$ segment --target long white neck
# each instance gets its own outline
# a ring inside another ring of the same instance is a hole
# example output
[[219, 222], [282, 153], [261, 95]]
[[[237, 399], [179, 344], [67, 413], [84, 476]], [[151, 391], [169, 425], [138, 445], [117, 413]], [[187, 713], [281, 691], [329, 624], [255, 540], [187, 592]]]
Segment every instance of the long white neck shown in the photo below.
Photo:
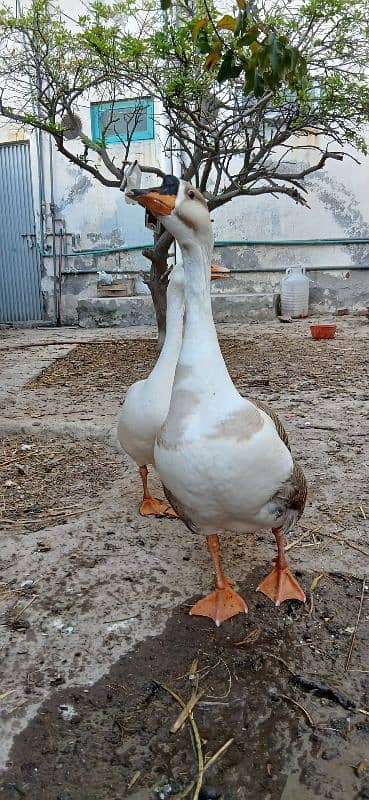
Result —
[[167, 300], [166, 325], [166, 334], [164, 343], [157, 362], [148, 379], [151, 382], [158, 381], [158, 390], [162, 389], [164, 391], [172, 387], [176, 367], [182, 342], [184, 306], [184, 295], [177, 286], [176, 291], [170, 291], [170, 287], [168, 287]]
[[223, 358], [219, 345], [212, 312], [210, 290], [210, 268], [211, 248], [196, 242], [192, 242], [181, 248], [185, 275], [185, 314], [182, 346], [178, 362], [182, 365], [191, 366], [191, 384], [200, 387], [202, 391], [223, 390], [228, 387], [235, 391]]

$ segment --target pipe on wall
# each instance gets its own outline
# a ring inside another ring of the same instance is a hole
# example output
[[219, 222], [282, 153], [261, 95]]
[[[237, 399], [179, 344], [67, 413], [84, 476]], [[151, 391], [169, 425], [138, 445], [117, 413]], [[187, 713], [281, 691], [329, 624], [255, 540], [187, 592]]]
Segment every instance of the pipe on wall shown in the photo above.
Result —
[[[360, 245], [369, 244], [369, 238], [350, 238], [338, 239], [321, 239], [299, 240], [217, 240], [213, 243], [215, 248], [249, 246], [272, 246], [276, 247], [283, 246], [321, 246], [344, 245]], [[64, 252], [67, 258], [74, 257], [94, 255], [107, 255], [116, 253], [138, 251], [144, 248], [149, 249], [154, 246], [150, 243], [142, 243], [137, 245], [125, 246], [110, 248], [103, 248], [68, 251]], [[41, 252], [42, 257], [52, 257], [53, 254], [49, 252]], [[337, 269], [345, 269], [348, 267], [337, 267]]]
[[325, 239], [291, 240], [236, 240], [232, 241], [226, 240], [217, 240], [214, 247], [241, 246], [314, 246], [339, 245], [362, 244], [369, 244], [369, 238], [363, 237], [365, 238], [339, 238]]
[[[369, 264], [367, 265], [352, 266], [354, 265], [336, 266], [324, 265], [320, 266], [306, 267], [306, 272], [343, 271], [348, 272], [364, 271], [369, 270]], [[265, 269], [261, 269], [257, 267], [248, 267], [235, 270], [231, 273], [232, 276], [240, 274], [249, 274], [254, 273], [267, 275], [269, 273], [285, 273], [285, 267], [272, 267]], [[76, 276], [80, 274], [97, 274], [97, 269], [83, 268], [82, 269], [70, 270], [63, 270], [61, 274]], [[147, 270], [139, 269], [134, 269], [127, 271], [131, 275], [140, 275]], [[124, 271], [121, 269], [119, 270], [110, 270], [110, 272]]]

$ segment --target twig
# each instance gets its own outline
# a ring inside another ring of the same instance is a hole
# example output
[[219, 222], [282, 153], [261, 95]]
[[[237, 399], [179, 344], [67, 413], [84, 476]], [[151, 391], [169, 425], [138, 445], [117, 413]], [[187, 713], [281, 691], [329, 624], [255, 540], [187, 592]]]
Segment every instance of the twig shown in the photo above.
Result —
[[223, 744], [213, 756], [211, 756], [209, 760], [206, 763], [204, 768], [204, 772], [212, 766], [218, 759], [230, 746], [233, 742], [234, 741], [234, 737], [232, 737]]
[[320, 535], [328, 537], [338, 541], [354, 549], [368, 557], [369, 557], [369, 552], [366, 550], [338, 535], [326, 532], [325, 532], [320, 531]]
[[56, 519], [60, 517], [64, 518], [76, 516], [96, 510], [100, 507], [98, 506], [77, 510], [72, 512], [52, 511], [40, 514], [36, 514], [35, 516], [30, 518], [20, 517], [16, 517], [15, 519], [7, 518], [1, 518], [1, 522], [11, 525], [23, 525], [28, 526], [49, 519]]
[[141, 774], [141, 773], [140, 769], [133, 774], [133, 775], [127, 787], [127, 791], [129, 790], [135, 785]]
[[174, 723], [170, 729], [170, 733], [175, 733], [182, 728], [187, 718], [191, 713], [201, 697], [204, 695], [204, 689], [199, 692], [195, 690], [192, 694], [190, 699], [182, 710]]
[[366, 579], [364, 578], [363, 580], [360, 600], [355, 627], [351, 638], [350, 645], [345, 664], [344, 671], [347, 672], [349, 668], [354, 647], [355, 642], [358, 628], [360, 621], [363, 603], [365, 590], [366, 586]]
[[196, 674], [197, 676], [198, 662], [198, 658], [195, 658], [192, 662], [188, 676], [189, 680], [191, 681], [195, 680]]
[[228, 687], [227, 691], [223, 694], [218, 696], [207, 695], [210, 699], [215, 700], [221, 700], [226, 698], [230, 694], [232, 683], [232, 679], [230, 670], [227, 664], [224, 659], [220, 656], [219, 657], [219, 662], [224, 664], [225, 667], [227, 671], [228, 677]]
[[310, 429], [315, 430], [338, 431], [342, 430], [338, 427], [333, 426], [329, 425], [311, 424], [310, 423], [307, 425], [303, 424], [299, 424], [297, 423], [296, 427], [301, 428], [305, 430], [309, 430]]
[[324, 573], [321, 573], [312, 580], [310, 587], [310, 607], [308, 613], [309, 615], [313, 614], [314, 608], [314, 592], [317, 586], [320, 581], [324, 576]]
[[[197, 725], [191, 713], [188, 717], [189, 722], [192, 728], [196, 748], [198, 764], [198, 773], [193, 800], [198, 800], [201, 787], [203, 782], [204, 760], [200, 735]], [[185, 708], [186, 704], [182, 698], [169, 687], [157, 681], [153, 681], [159, 686], [172, 696], [183, 709]]]
[[39, 595], [35, 594], [27, 604], [19, 611], [17, 615], [13, 618], [12, 623], [14, 623], [35, 600]]
[[285, 547], [285, 552], [289, 551], [291, 549], [299, 544], [308, 536], [308, 532], [303, 533], [301, 536], [294, 540]]
[[15, 689], [11, 689], [13, 690], [8, 690], [0, 694], [0, 700], [2, 700], [9, 696], [10, 695], [15, 692]]
[[47, 453], [47, 447], [43, 450], [33, 450], [26, 453], [19, 454], [11, 459], [4, 462], [0, 463], [0, 471], [4, 468], [13, 463], [20, 462], [32, 457], [40, 456], [45, 455], [45, 451], [50, 457], [55, 453]]
[[284, 659], [272, 653], [268, 652], [263, 652], [263, 655], [274, 659], [278, 661], [284, 665], [286, 669], [290, 672], [291, 675], [295, 675], [294, 670], [292, 670]]
[[303, 713], [308, 721], [309, 725], [314, 729], [315, 725], [314, 721], [308, 711], [298, 702], [289, 696], [288, 696], [284, 694], [278, 694], [278, 697], [283, 699], [298, 707]]
[[[234, 737], [228, 740], [217, 750], [204, 765], [203, 774], [215, 763], [218, 759], [230, 746], [234, 742]], [[178, 800], [182, 800], [188, 795], [195, 785], [193, 780], [186, 788], [183, 792], [178, 795]]]
[[249, 642], [253, 642], [257, 640], [260, 637], [261, 629], [257, 627], [256, 628], [249, 632], [247, 636], [242, 640], [234, 643], [235, 648], [236, 647], [240, 647]]
[[56, 510], [54, 511], [52, 510], [45, 515], [47, 519], [47, 517], [51, 517], [51, 518], [60, 516], [65, 517], [69, 517], [78, 515], [92, 511], [96, 510], [99, 506], [95, 506], [87, 509], [80, 509], [72, 512], [60, 510], [60, 511]]

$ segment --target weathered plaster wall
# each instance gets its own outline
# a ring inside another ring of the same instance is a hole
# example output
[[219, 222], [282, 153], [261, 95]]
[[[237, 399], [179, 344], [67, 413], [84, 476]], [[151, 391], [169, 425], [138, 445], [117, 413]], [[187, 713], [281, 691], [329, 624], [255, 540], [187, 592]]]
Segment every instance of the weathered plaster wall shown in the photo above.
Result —
[[[44, 203], [40, 203], [39, 192], [39, 162], [35, 133], [30, 138], [34, 181], [35, 207], [39, 234], [41, 239], [41, 207], [44, 219], [43, 289], [47, 314], [51, 319], [54, 314], [54, 273], [62, 272], [61, 316], [63, 324], [74, 324], [78, 322], [77, 311], [78, 302], [83, 299], [96, 297], [97, 271], [102, 270], [119, 274], [132, 271], [137, 272], [147, 269], [148, 264], [139, 251], [105, 253], [100, 251], [125, 247], [144, 246], [153, 242], [152, 232], [145, 228], [142, 209], [126, 203], [122, 192], [117, 188], [107, 188], [59, 154], [46, 135], [42, 136], [42, 147]], [[131, 159], [137, 158], [141, 164], [147, 164], [165, 168], [165, 163], [158, 138], [151, 140], [133, 143], [130, 154]], [[91, 126], [89, 107], [79, 109], [84, 129], [89, 135]], [[110, 154], [118, 160], [122, 158], [121, 147], [112, 144]], [[67, 143], [73, 152], [79, 153], [82, 144], [78, 140]], [[97, 156], [95, 164], [111, 179]], [[143, 185], [149, 185], [153, 180], [153, 176], [144, 176]], [[54, 207], [56, 237], [53, 236], [52, 211]], [[146, 291], [140, 282], [139, 290]]]
[[[149, 265], [139, 251], [117, 252], [107, 255], [89, 251], [149, 244], [153, 236], [144, 226], [143, 209], [125, 203], [123, 195], [118, 189], [106, 188], [58, 154], [47, 135], [42, 134], [41, 151], [37, 146], [36, 133], [27, 133], [14, 123], [0, 126], [0, 142], [30, 138], [36, 227], [42, 251], [42, 285], [46, 319], [54, 319], [55, 274], [62, 271], [62, 321], [69, 324], [77, 322], [84, 302], [97, 301], [97, 270], [106, 270], [118, 274], [148, 270]], [[277, 199], [267, 194], [248, 198], [239, 198], [213, 213], [215, 238], [219, 240], [314, 240], [331, 238], [346, 239], [369, 237], [369, 158], [350, 152], [360, 163], [348, 157], [342, 161], [328, 161], [324, 170], [310, 176], [306, 183], [309, 208], [303, 208], [284, 196]], [[279, 290], [281, 276], [271, 271], [297, 265], [315, 269], [311, 274], [311, 311], [333, 313], [338, 304], [353, 308], [368, 304], [368, 271], [354, 272], [355, 267], [369, 265], [369, 245], [348, 244], [322, 245], [274, 245], [223, 248], [216, 251], [216, 258], [240, 275], [216, 291], [215, 306], [229, 308], [229, 301], [224, 295], [233, 296], [235, 306], [241, 303], [234, 298], [242, 296], [245, 310], [247, 306], [246, 295], [257, 307], [256, 295], [263, 295], [262, 301], [270, 311], [270, 300]], [[170, 172], [170, 166], [162, 151], [158, 124], [155, 140], [133, 143], [130, 156], [140, 162], [158, 166]], [[304, 142], [304, 157], [310, 164], [316, 156], [315, 148], [325, 144], [312, 131]], [[83, 129], [91, 134], [90, 101], [104, 99], [92, 95], [78, 109]], [[63, 10], [70, 16], [70, 24], [84, 4], [79, 0], [63, 0]], [[113, 145], [110, 152], [117, 162], [122, 161], [122, 147]], [[131, 303], [133, 309], [142, 305], [142, 314], [146, 314], [149, 300]], [[76, 154], [81, 152], [82, 145], [78, 139], [68, 144]], [[160, 124], [161, 106], [155, 104], [155, 118]], [[137, 276], [136, 292], [147, 292]], [[52, 212], [54, 208], [56, 238], [52, 234]], [[130, 87], [125, 98], [135, 96], [134, 87]], [[330, 272], [319, 272], [319, 267], [331, 267]], [[253, 270], [252, 274], [242, 274], [242, 270]], [[156, 180], [148, 175], [146, 184]], [[96, 164], [105, 169], [97, 157]]]
[[[283, 197], [278, 199], [268, 195], [238, 199], [213, 213], [215, 239], [223, 241], [246, 240], [267, 240], [275, 244], [223, 247], [216, 250], [216, 260], [230, 267], [240, 277], [233, 290], [229, 280], [217, 294], [233, 295], [235, 314], [241, 313], [241, 306], [248, 315], [261, 303], [265, 304], [266, 314], [274, 313], [274, 297], [279, 291], [281, 275], [272, 271], [296, 265], [316, 270], [311, 276], [311, 313], [332, 313], [341, 305], [353, 310], [369, 304], [367, 271], [361, 270], [355, 273], [355, 267], [369, 266], [369, 245], [363, 244], [277, 244], [282, 240], [303, 240], [369, 238], [369, 158], [353, 154], [360, 159], [360, 165], [350, 159], [328, 162], [324, 170], [311, 176], [306, 183], [309, 208], [304, 208]], [[62, 269], [62, 323], [75, 325], [81, 318], [84, 301], [97, 302], [97, 270], [103, 270], [117, 274], [136, 273], [136, 293], [148, 293], [137, 273], [148, 270], [149, 264], [140, 251], [100, 253], [96, 251], [112, 248], [132, 247], [151, 243], [153, 234], [144, 227], [144, 211], [137, 206], [127, 205], [119, 189], [106, 188], [58, 154], [46, 135], [42, 135], [42, 158], [43, 190], [40, 195], [40, 162], [36, 136], [33, 132], [30, 137], [35, 211], [38, 234], [41, 242], [42, 217], [44, 230], [43, 273], [42, 285], [46, 319], [54, 319], [54, 274]], [[141, 162], [169, 169], [158, 137], [152, 141], [135, 143], [131, 155]], [[150, 319], [149, 301], [138, 300], [131, 303], [116, 301], [115, 323], [130, 310], [128, 318]], [[15, 125], [0, 129], [2, 140], [14, 140], [25, 136]], [[90, 133], [90, 112], [87, 104], [80, 112], [85, 130]], [[213, 301], [216, 308], [229, 311], [232, 300], [224, 297]], [[118, 161], [121, 155], [119, 146], [112, 146], [111, 153]], [[52, 205], [55, 209], [55, 242], [52, 233]], [[97, 307], [96, 316], [100, 318], [106, 303]], [[79, 153], [81, 145], [77, 140], [71, 145]], [[146, 176], [146, 185], [157, 181], [151, 176]], [[311, 135], [311, 145], [322, 143]], [[331, 268], [329, 272], [319, 273], [319, 267]]]

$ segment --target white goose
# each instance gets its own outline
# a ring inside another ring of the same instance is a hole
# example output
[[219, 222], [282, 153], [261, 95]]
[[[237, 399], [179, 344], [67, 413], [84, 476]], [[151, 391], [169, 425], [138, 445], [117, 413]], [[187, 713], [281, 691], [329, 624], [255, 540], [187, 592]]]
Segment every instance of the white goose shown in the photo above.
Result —
[[211, 617], [218, 624], [237, 613], [247, 611], [246, 602], [232, 589], [233, 583], [224, 576], [220, 559], [219, 533], [224, 530], [250, 532], [259, 529], [272, 528], [278, 547], [275, 567], [258, 588], [278, 605], [285, 599], [294, 598], [304, 602], [306, 596], [288, 568], [284, 553], [284, 533], [292, 527], [302, 513], [306, 498], [306, 483], [301, 469], [280, 437], [274, 423], [268, 414], [240, 395], [232, 383], [220, 350], [212, 315], [208, 266], [213, 245], [212, 229], [206, 202], [200, 193], [189, 184], [170, 175], [159, 188], [132, 192], [139, 203], [161, 218], [162, 223], [175, 237], [181, 249], [185, 276], [185, 316], [183, 338], [175, 374], [168, 416], [157, 438], [154, 454], [156, 468], [162, 480], [166, 494], [178, 514], [192, 531], [204, 533], [215, 566], [216, 590], [195, 604], [189, 613]]
[[168, 504], [152, 496], [148, 490], [148, 466], [154, 463], [154, 450], [155, 438], [167, 416], [175, 370], [182, 341], [184, 302], [184, 277], [182, 264], [178, 263], [172, 270], [167, 291], [166, 336], [162, 349], [154, 368], [148, 377], [133, 384], [128, 390], [118, 417], [118, 426], [117, 433], [120, 444], [125, 451], [138, 465], [143, 487], [143, 498], [139, 509], [142, 516], [150, 515], [176, 517], [176, 513]]
[[[175, 370], [182, 341], [184, 302], [184, 275], [182, 263], [177, 263], [171, 272], [167, 293], [166, 334], [165, 341], [156, 364], [147, 379], [136, 382], [129, 388], [118, 417], [118, 426], [117, 433], [120, 444], [125, 451], [137, 463], [143, 487], [143, 498], [139, 509], [141, 514], [145, 516], [153, 515], [157, 516], [178, 517], [171, 505], [152, 496], [148, 490], [148, 465], [154, 464], [154, 446], [156, 436], [167, 416], [168, 412]], [[212, 279], [222, 278], [229, 274], [229, 270], [212, 264], [210, 269]]]

